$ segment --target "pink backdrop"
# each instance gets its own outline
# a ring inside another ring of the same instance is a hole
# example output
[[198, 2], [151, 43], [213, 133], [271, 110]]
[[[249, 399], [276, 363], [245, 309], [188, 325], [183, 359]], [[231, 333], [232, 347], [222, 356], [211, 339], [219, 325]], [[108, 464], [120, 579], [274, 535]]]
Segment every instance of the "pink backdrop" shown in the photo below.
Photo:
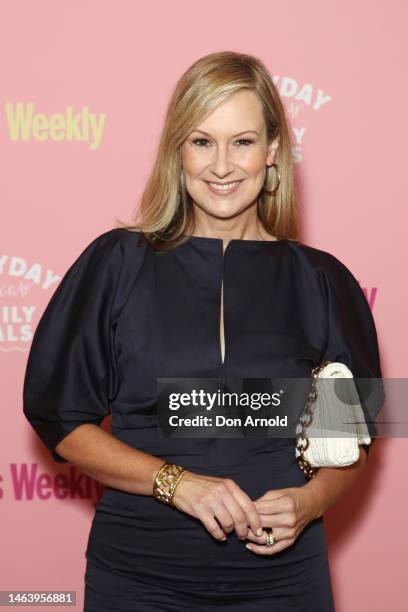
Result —
[[[210, 52], [229, 49], [259, 55], [274, 76], [290, 118], [296, 144], [294, 155], [300, 182], [304, 231], [301, 241], [334, 254], [351, 269], [367, 293], [377, 325], [385, 377], [407, 377], [406, 283], [403, 276], [407, 237], [407, 191], [404, 132], [406, 108], [407, 5], [400, 1], [315, 0], [292, 2], [209, 0], [199, 5], [185, 0], [145, 3], [107, 0], [67, 1], [39, 0], [35, 2], [3, 1], [0, 21], [1, 85], [1, 184], [2, 219], [0, 352], [3, 396], [0, 449], [1, 558], [0, 589], [77, 590], [77, 610], [82, 609], [86, 541], [98, 492], [94, 480], [75, 481], [75, 467], [53, 463], [22, 415], [22, 384], [27, 355], [35, 326], [60, 277], [92, 238], [113, 226], [116, 217], [127, 219], [133, 211], [151, 165], [170, 92], [179, 76], [194, 60]], [[378, 439], [363, 477], [326, 516], [336, 609], [342, 612], [406, 610], [405, 593], [407, 558], [406, 439]], [[76, 130], [66, 123], [70, 113], [79, 116]], [[69, 484], [68, 497], [61, 500], [63, 483]]]

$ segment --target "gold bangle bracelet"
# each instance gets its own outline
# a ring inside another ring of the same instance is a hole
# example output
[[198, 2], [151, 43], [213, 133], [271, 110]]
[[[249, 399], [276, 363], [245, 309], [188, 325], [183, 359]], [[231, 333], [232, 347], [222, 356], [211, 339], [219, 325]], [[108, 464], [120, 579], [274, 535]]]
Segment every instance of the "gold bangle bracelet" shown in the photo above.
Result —
[[165, 462], [158, 471], [156, 475], [153, 487], [153, 496], [159, 501], [174, 507], [173, 498], [176, 488], [181, 479], [187, 471], [186, 469], [181, 466], [171, 463]]

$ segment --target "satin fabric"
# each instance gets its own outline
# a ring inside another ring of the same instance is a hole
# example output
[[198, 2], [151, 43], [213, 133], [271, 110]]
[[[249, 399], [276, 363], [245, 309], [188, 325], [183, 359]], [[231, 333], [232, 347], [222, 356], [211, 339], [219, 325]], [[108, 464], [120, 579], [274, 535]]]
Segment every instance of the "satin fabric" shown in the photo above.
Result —
[[[158, 432], [155, 410], [156, 378], [161, 377], [309, 377], [312, 368], [325, 359], [344, 362], [356, 377], [382, 377], [376, 330], [370, 307], [354, 275], [334, 255], [293, 240], [265, 241], [231, 240], [223, 254], [222, 239], [193, 236], [170, 252], [157, 253], [139, 233], [115, 228], [95, 238], [68, 270], [45, 310], [34, 335], [24, 382], [24, 413], [56, 462], [66, 461], [54, 451], [58, 442], [83, 422], [99, 423], [112, 412], [112, 434], [127, 444], [198, 473], [232, 478], [254, 499], [271, 489], [305, 485], [305, 477], [295, 462], [294, 439], [163, 438]], [[333, 605], [323, 518], [310, 522], [292, 546], [273, 556], [254, 555], [231, 533], [225, 543], [213, 540], [200, 521], [147, 496], [132, 494], [107, 486], [95, 512], [87, 546], [86, 609], [149, 610], [139, 602], [161, 588], [163, 600], [156, 609], [186, 608], [188, 602], [181, 597], [193, 598], [194, 606], [236, 605], [232, 609], [263, 610], [267, 599], [280, 610], [333, 610]], [[221, 357], [219, 327], [222, 280], [224, 295], [225, 360]], [[106, 588], [106, 571], [116, 599], [102, 608], [96, 594]], [[128, 587], [114, 589], [123, 580]], [[250, 604], [238, 608], [237, 600]]]

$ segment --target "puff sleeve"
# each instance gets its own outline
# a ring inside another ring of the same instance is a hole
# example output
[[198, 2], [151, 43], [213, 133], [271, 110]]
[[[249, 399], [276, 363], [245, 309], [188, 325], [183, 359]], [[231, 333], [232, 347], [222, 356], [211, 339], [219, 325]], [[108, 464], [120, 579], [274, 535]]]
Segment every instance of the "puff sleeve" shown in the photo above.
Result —
[[372, 439], [371, 445], [362, 445], [367, 454], [375, 439], [376, 431], [374, 422], [384, 401], [384, 393], [377, 333], [373, 316], [365, 295], [358, 282], [350, 270], [339, 260], [334, 256], [325, 252], [318, 270], [322, 290], [325, 297], [327, 317], [327, 342], [322, 360], [338, 361], [348, 366], [353, 374], [370, 435]]
[[67, 462], [55, 450], [56, 445], [69, 433], [81, 424], [88, 423], [99, 424], [110, 411], [110, 401], [114, 396], [118, 381], [112, 338], [112, 313], [116, 287], [122, 264], [122, 251], [115, 230], [110, 230], [93, 240], [79, 256], [65, 274], [44, 311], [35, 331], [27, 361], [23, 389], [23, 413], [57, 463]]

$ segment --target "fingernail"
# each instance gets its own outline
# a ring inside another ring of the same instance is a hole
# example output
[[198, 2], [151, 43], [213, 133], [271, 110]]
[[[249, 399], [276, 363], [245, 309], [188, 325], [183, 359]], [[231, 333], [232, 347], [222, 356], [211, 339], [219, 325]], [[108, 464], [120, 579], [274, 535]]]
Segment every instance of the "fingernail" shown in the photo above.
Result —
[[221, 541], [225, 541], [227, 538], [225, 535], [222, 539], [221, 537]]
[[252, 550], [251, 545], [250, 544], [246, 544], [246, 548], [250, 550]]
[[260, 536], [262, 535], [263, 531], [263, 530], [260, 526], [256, 532], [257, 535]]

